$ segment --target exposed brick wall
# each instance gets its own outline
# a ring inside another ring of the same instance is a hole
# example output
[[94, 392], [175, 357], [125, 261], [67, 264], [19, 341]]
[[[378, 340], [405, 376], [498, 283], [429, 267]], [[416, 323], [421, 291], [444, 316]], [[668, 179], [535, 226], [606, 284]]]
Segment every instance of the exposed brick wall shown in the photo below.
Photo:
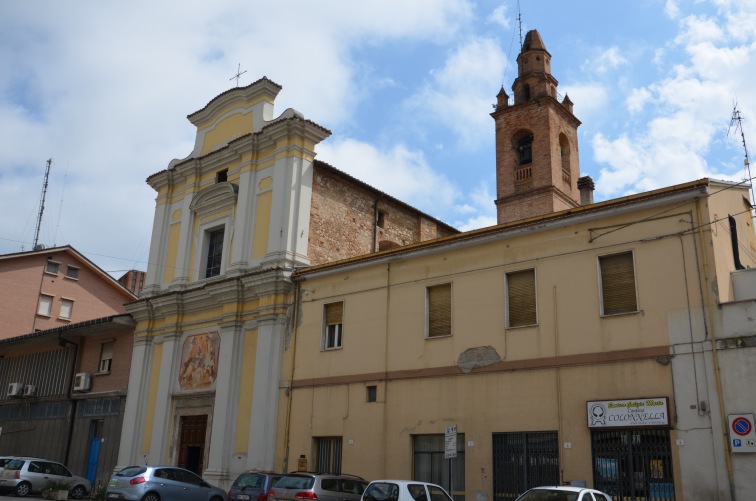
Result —
[[[95, 374], [92, 378], [92, 392], [115, 391], [121, 390], [125, 392], [127, 388], [133, 347], [133, 329], [125, 331], [121, 330], [108, 331], [107, 327], [103, 325], [103, 331], [97, 334], [79, 338], [80, 353], [76, 372]], [[114, 341], [110, 374], [98, 374], [100, 365], [102, 344], [109, 340]]]
[[[315, 265], [365, 254], [395, 245], [405, 245], [458, 233], [454, 229], [408, 206], [321, 162], [315, 162], [313, 181], [310, 229], [308, 252], [311, 264]], [[383, 227], [376, 226], [376, 209], [384, 214]]]
[[[493, 114], [496, 122], [497, 216], [500, 224], [540, 215], [579, 205], [580, 196], [576, 185], [579, 174], [579, 163], [577, 137], [578, 121], [553, 98], [546, 97], [515, 106], [502, 108]], [[519, 167], [512, 139], [523, 129], [533, 134], [532, 161], [529, 165]], [[560, 142], [560, 134], [564, 135], [569, 143], [569, 172], [563, 173]], [[529, 176], [523, 179], [517, 179], [519, 169], [528, 170]]]
[[[67, 252], [58, 251], [49, 253], [33, 253], [0, 260], [0, 302], [4, 307], [0, 309], [0, 340], [40, 330], [45, 330], [91, 319], [125, 313], [124, 303], [134, 300], [130, 296], [87, 267]], [[53, 297], [50, 316], [37, 315], [40, 293]], [[61, 302], [63, 298], [73, 300], [71, 319], [60, 318]], [[57, 275], [44, 272], [48, 256], [60, 264]], [[79, 268], [78, 279], [66, 278], [66, 272], [68, 265]]]

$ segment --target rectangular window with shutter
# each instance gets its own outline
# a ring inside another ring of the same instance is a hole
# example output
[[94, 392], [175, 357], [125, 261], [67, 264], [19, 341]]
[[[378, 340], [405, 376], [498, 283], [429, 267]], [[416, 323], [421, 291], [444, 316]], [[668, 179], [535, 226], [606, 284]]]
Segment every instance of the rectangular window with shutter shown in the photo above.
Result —
[[99, 370], [100, 373], [108, 373], [111, 371], [113, 355], [114, 341], [109, 341], [101, 343], [101, 356]]
[[452, 323], [451, 284], [450, 283], [426, 287], [427, 312], [427, 337], [429, 338], [452, 335], [452, 331], [451, 327]]
[[74, 302], [72, 299], [61, 299], [60, 318], [67, 319], [71, 319]]
[[537, 324], [536, 289], [535, 269], [529, 269], [506, 274], [507, 298], [507, 306], [506, 310], [507, 318], [507, 327], [514, 327], [531, 326]]
[[326, 304], [324, 308], [324, 326], [323, 341], [322, 345], [325, 350], [341, 348], [342, 346], [343, 307], [343, 302]]
[[49, 317], [51, 314], [53, 297], [48, 295], [40, 295], [37, 314], [40, 315]]
[[634, 267], [633, 252], [624, 252], [616, 254], [599, 257], [599, 263], [602, 315], [611, 315], [634, 312], [638, 311]]

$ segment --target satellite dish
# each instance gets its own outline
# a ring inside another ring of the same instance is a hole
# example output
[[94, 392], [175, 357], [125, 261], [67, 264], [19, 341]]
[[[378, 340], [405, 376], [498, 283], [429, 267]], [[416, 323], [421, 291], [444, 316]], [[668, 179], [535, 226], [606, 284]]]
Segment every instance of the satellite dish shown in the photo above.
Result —
[[45, 249], [47, 247], [43, 244], [39, 244], [34, 247], [34, 251], [37, 251]]

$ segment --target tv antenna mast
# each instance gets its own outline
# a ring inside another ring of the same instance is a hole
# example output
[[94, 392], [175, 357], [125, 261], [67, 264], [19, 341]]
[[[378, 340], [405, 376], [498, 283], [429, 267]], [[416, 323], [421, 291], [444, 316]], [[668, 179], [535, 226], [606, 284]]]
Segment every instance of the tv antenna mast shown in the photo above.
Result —
[[47, 160], [47, 161], [42, 192], [39, 211], [32, 249], [37, 250], [39, 234], [44, 210], [45, 201], [50, 169], [51, 168], [52, 158]]
[[754, 201], [753, 180], [750, 169], [750, 164], [744, 131], [742, 125], [743, 119], [737, 107], [737, 101], [734, 105], [729, 129], [727, 134], [733, 127], [740, 132], [742, 144], [744, 149], [744, 163], [747, 179], [751, 187], [752, 206]]
[[517, 5], [518, 14], [517, 17], [519, 29], [520, 49], [522, 53], [523, 42], [522, 29], [522, 15], [519, 0], [518, 0]]

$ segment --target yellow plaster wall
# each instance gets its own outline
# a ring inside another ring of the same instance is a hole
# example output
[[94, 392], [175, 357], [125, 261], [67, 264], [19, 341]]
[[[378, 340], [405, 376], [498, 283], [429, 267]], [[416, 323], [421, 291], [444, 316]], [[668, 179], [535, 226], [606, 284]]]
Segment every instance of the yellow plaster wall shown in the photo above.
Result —
[[163, 343], [154, 345], [150, 373], [149, 387], [147, 401], [147, 406], [145, 414], [144, 433], [142, 439], [141, 450], [142, 454], [149, 453], [152, 435], [158, 388], [160, 377], [160, 370], [163, 347]]
[[252, 403], [254, 383], [254, 373], [258, 334], [257, 329], [247, 331], [245, 335], [242, 368], [240, 376], [241, 383], [240, 386], [239, 403], [236, 422], [236, 430], [235, 453], [248, 453], [247, 449], [249, 441], [249, 431]]
[[165, 283], [171, 282], [175, 276], [177, 255], [178, 251], [180, 231], [180, 222], [171, 224], [168, 237], [168, 246], [165, 261], [165, 265], [163, 281]]
[[251, 111], [246, 113], [236, 113], [228, 116], [222, 119], [213, 127], [205, 133], [203, 144], [200, 154], [204, 155], [212, 151], [219, 146], [245, 134], [253, 132], [253, 114]]
[[261, 258], [267, 254], [269, 235], [272, 201], [272, 191], [268, 191], [257, 195], [257, 207], [255, 221], [255, 226], [253, 248], [253, 258]]

